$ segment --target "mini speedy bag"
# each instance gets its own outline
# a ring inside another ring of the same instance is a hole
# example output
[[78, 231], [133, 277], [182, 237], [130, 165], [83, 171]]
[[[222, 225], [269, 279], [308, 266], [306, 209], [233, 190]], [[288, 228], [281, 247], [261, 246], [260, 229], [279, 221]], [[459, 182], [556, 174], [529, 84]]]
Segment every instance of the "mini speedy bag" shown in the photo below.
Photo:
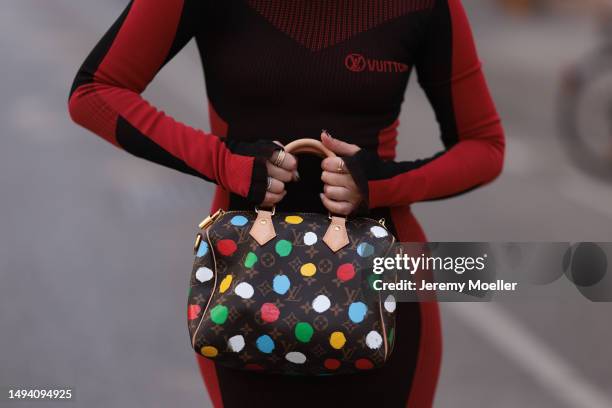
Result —
[[[396, 302], [392, 295], [385, 297], [375, 289], [373, 282], [383, 277], [373, 272], [373, 258], [386, 256], [392, 249], [395, 239], [381, 221], [360, 217], [346, 218], [317, 213], [281, 213], [257, 209], [253, 211], [218, 211], [203, 221], [194, 246], [195, 256], [188, 298], [188, 328], [192, 346], [196, 352], [224, 366], [275, 373], [313, 375], [351, 373], [381, 367], [390, 356], [394, 342]], [[287, 145], [284, 151], [294, 153], [313, 153], [322, 157], [335, 155], [315, 139], [299, 139]], [[384, 276], [387, 281], [396, 277]]]

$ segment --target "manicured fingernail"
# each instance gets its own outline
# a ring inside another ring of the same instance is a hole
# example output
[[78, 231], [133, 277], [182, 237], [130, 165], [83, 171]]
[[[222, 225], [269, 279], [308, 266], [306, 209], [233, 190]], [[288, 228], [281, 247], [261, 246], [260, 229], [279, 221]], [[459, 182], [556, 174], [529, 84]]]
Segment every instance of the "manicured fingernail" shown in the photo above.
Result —
[[298, 171], [296, 170], [294, 173], [294, 175], [295, 181], [299, 181], [300, 180], [300, 176]]

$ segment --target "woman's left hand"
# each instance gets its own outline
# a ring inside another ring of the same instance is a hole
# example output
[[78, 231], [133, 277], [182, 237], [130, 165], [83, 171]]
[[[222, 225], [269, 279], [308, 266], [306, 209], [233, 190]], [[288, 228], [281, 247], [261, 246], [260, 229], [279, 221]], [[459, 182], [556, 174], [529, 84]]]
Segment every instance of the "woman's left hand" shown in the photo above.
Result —
[[354, 212], [363, 200], [362, 195], [357, 186], [353, 178], [346, 167], [341, 156], [352, 156], [360, 150], [359, 146], [347, 143], [334, 138], [325, 131], [321, 135], [321, 140], [324, 145], [338, 155], [338, 157], [326, 158], [321, 163], [322, 171], [321, 179], [324, 183], [324, 191], [320, 196], [325, 207], [332, 213], [346, 216]]

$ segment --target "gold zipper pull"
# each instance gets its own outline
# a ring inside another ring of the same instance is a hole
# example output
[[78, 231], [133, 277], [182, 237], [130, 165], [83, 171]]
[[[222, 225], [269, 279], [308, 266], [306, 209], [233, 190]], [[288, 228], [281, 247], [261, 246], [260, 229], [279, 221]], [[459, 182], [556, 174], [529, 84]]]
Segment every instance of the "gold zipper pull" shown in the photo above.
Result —
[[386, 228], [385, 221], [386, 223], [385, 218], [380, 218], [378, 221], [378, 223], [384, 227], [385, 228]]
[[202, 241], [202, 234], [198, 233], [196, 236], [196, 237], [193, 250], [194, 251], [194, 255], [196, 254]]
[[203, 221], [199, 223], [198, 228], [203, 229], [207, 228], [210, 225], [219, 217], [223, 215], [226, 212], [222, 209], [218, 209], [216, 212], [211, 215], [207, 216]]

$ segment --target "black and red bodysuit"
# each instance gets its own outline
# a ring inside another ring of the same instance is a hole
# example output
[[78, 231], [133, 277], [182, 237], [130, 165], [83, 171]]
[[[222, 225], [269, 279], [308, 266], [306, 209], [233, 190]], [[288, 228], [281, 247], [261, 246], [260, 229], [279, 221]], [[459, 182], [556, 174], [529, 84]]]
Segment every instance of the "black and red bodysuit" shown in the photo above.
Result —
[[[70, 114], [74, 120], [127, 152], [218, 184], [212, 208], [251, 209], [264, 198], [266, 183], [265, 161], [275, 147], [273, 139], [285, 143], [298, 138], [318, 138], [323, 128], [337, 138], [358, 145], [363, 149], [346, 163], [365, 197], [367, 207], [373, 217], [385, 219], [400, 241], [426, 241], [425, 236], [409, 207], [412, 203], [457, 195], [493, 180], [501, 171], [504, 153], [504, 134], [484, 78], [466, 15], [459, 0], [133, 0], [88, 56], [75, 79], [69, 98]], [[354, 375], [314, 377], [273, 376], [216, 367], [212, 361], [197, 358], [211, 398], [216, 407], [262, 407], [393, 406], [431, 407], [440, 366], [441, 346], [440, 320], [437, 303], [399, 303], [395, 351], [384, 368]], [[203, 63], [212, 132], [195, 129], [173, 119], [139, 96], [161, 68], [194, 37]], [[406, 86], [414, 69], [436, 115], [445, 149], [429, 158], [413, 161], [395, 161], [398, 119]], [[300, 182], [288, 183], [286, 197], [277, 207], [279, 211], [325, 211], [317, 194], [321, 188], [319, 159], [299, 156]]]

